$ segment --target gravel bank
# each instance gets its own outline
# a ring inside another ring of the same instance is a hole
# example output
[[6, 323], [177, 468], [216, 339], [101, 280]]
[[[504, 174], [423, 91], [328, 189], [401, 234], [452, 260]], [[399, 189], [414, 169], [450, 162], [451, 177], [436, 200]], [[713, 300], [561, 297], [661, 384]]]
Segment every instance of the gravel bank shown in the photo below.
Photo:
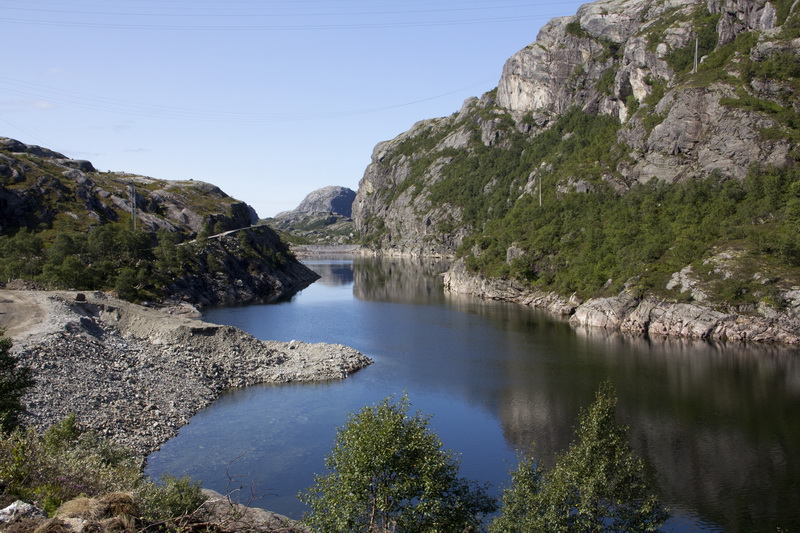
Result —
[[210, 404], [224, 389], [263, 383], [281, 383], [341, 379], [372, 363], [370, 359], [352, 348], [340, 345], [261, 341], [234, 327], [216, 325], [187, 317], [185, 308], [156, 309], [135, 305], [97, 293], [85, 294], [85, 301], [77, 301], [78, 292], [0, 291], [0, 305], [15, 344], [14, 351], [23, 363], [33, 368], [37, 383], [25, 398], [28, 413], [26, 421], [44, 430], [73, 412], [83, 426], [97, 431], [115, 442], [146, 456], [171, 437], [196, 413]]

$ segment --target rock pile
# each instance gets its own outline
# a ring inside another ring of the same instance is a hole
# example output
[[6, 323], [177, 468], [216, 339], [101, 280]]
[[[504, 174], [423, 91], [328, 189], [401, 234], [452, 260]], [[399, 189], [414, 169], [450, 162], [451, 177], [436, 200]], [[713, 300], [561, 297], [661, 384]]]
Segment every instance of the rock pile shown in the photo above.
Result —
[[341, 345], [262, 341], [234, 327], [216, 325], [109, 298], [101, 293], [87, 295], [86, 301], [77, 302], [74, 294], [60, 293], [49, 297], [49, 321], [62, 324], [41, 335], [35, 335], [14, 349], [20, 360], [34, 370], [36, 385], [24, 399], [28, 409], [27, 422], [46, 429], [73, 412], [83, 427], [96, 431], [144, 456], [170, 438], [196, 413], [211, 403], [224, 389], [263, 383], [279, 383], [341, 379], [370, 364], [371, 360], [354, 349]]

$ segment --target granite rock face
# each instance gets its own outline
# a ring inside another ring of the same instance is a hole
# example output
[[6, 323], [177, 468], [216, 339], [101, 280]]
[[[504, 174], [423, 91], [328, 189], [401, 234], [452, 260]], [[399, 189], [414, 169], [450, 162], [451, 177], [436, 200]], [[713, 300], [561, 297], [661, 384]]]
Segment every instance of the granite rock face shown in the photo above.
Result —
[[343, 245], [352, 244], [354, 233], [354, 224], [352, 218], [352, 208], [356, 193], [349, 188], [338, 186], [328, 186], [309, 193], [296, 209], [279, 213], [274, 218], [266, 219], [266, 223], [276, 230], [289, 235], [300, 243], [316, 245]]
[[298, 214], [321, 213], [327, 213], [351, 218], [352, 214], [352, 205], [356, 195], [355, 191], [346, 187], [338, 186], [329, 186], [313, 191], [307, 195], [295, 210], [279, 213], [275, 218], [284, 218]]
[[[621, 192], [652, 179], [673, 183], [715, 174], [741, 180], [752, 165], [783, 166], [792, 163], [794, 144], [787, 135], [775, 134], [783, 127], [774, 114], [736, 103], [751, 97], [782, 106], [800, 107], [792, 84], [778, 78], [767, 81], [749, 78], [740, 71], [738, 57], [762, 62], [778, 54], [800, 55], [800, 39], [785, 37], [775, 3], [763, 0], [601, 0], [581, 6], [575, 15], [553, 19], [541, 28], [537, 40], [507, 59], [496, 90], [466, 101], [460, 111], [448, 117], [422, 120], [396, 138], [377, 145], [362, 178], [352, 210], [356, 228], [370, 246], [384, 253], [452, 256], [467, 236], [483, 228], [465, 216], [463, 204], [450, 203], [438, 189], [442, 181], [455, 179], [449, 169], [454, 164], [487, 148], [508, 149], [512, 132], [524, 134], [531, 145], [569, 111], [577, 108], [590, 115], [614, 117], [621, 125], [617, 135], [618, 149], [623, 154], [614, 168], [587, 179], [602, 179]], [[706, 55], [729, 44], [745, 33], [756, 42], [747, 50], [730, 52], [728, 67], [707, 79], [688, 77], [698, 30], [715, 42], [713, 49], [699, 51]], [[534, 194], [537, 175], [547, 169], [530, 168], [528, 182], [514, 182], [507, 192], [510, 204], [523, 194]], [[584, 177], [562, 176], [559, 189], [592, 190]], [[489, 194], [503, 176], [487, 177], [485, 187], [473, 194]]]

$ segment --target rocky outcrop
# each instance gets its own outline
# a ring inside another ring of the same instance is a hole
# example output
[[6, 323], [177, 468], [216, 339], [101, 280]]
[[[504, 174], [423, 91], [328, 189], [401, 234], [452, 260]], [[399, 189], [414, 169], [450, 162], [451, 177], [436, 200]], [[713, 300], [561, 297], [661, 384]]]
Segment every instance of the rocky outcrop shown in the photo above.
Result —
[[309, 193], [296, 209], [279, 213], [273, 218], [264, 221], [276, 230], [289, 235], [295, 240], [302, 244], [325, 245], [341, 245], [353, 243], [354, 225], [351, 218], [353, 201], [357, 193], [348, 188], [337, 186], [328, 186]]
[[38, 333], [27, 336], [17, 323], [14, 350], [21, 363], [33, 369], [36, 384], [25, 397], [27, 422], [45, 430], [73, 412], [81, 425], [145, 456], [171, 437], [196, 413], [208, 405], [225, 389], [263, 383], [280, 383], [342, 379], [372, 362], [356, 350], [340, 345], [261, 341], [236, 328], [207, 323], [174, 313], [172, 308], [158, 309], [148, 308], [111, 298], [101, 293], [87, 293], [79, 301], [74, 293], [19, 292], [14, 298], [2, 297], [4, 301], [19, 300], [22, 295], [39, 306], [38, 318], [27, 325]]
[[352, 215], [352, 205], [356, 195], [355, 191], [345, 187], [337, 186], [328, 186], [313, 191], [307, 195], [296, 209], [279, 213], [275, 218], [286, 218], [300, 214], [308, 214], [312, 213], [341, 215], [349, 219]]
[[793, 303], [789, 308], [778, 314], [769, 317], [719, 312], [705, 306], [685, 303], [668, 302], [652, 298], [636, 299], [626, 293], [616, 297], [591, 299], [577, 308], [569, 321], [576, 326], [597, 327], [609, 330], [640, 335], [655, 335], [703, 339], [768, 342], [800, 344], [800, 305], [800, 300]]
[[258, 218], [252, 207], [230, 197], [214, 185], [194, 180], [174, 181], [163, 180], [119, 172], [98, 172], [89, 161], [68, 159], [62, 154], [37, 146], [27, 145], [13, 139], [0, 137], [0, 235], [4, 228], [15, 229], [21, 227], [35, 228], [50, 226], [59, 219], [69, 220], [69, 224], [82, 228], [109, 222], [116, 222], [135, 215], [138, 229], [153, 231], [160, 229], [181, 232], [191, 236], [207, 229], [212, 233], [246, 227], [256, 223]]
[[[726, 178], [741, 179], [752, 165], [779, 166], [790, 164], [795, 143], [783, 131], [782, 118], [764, 110], [774, 105], [800, 110], [795, 85], [784, 79], [759, 80], [742, 72], [743, 61], [765, 62], [777, 54], [800, 55], [800, 41], [781, 30], [787, 18], [785, 7], [780, 18], [775, 2], [734, 0], [600, 0], [581, 6], [575, 15], [554, 19], [541, 28], [537, 40], [512, 56], [505, 65], [496, 90], [467, 101], [459, 112], [447, 117], [421, 121], [394, 139], [377, 144], [360, 183], [352, 213], [358, 231], [372, 248], [388, 253], [406, 253], [414, 255], [453, 255], [467, 237], [483, 230], [486, 223], [522, 196], [533, 194], [539, 179], [556, 179], [556, 190], [592, 191], [591, 181], [603, 180], [622, 193], [635, 184], [655, 179], [670, 183], [716, 174]], [[495, 159], [484, 149], [510, 150], [519, 142], [533, 146], [573, 108], [589, 115], [614, 117], [620, 124], [613, 167], [593, 169], [591, 175], [576, 176], [568, 172], [552, 177], [550, 160], [533, 161], [527, 168], [512, 169], [517, 175], [510, 177], [492, 169]], [[502, 182], [506, 202], [486, 201], [483, 205], [447, 191], [457, 191], [465, 169], [479, 169], [484, 174], [469, 188], [471, 196], [490, 196]], [[717, 70], [691, 76], [696, 35], [702, 35], [699, 60], [716, 52]], [[753, 46], [720, 51], [743, 34], [754, 42]], [[789, 8], [790, 17], [797, 17], [798, 3]], [[469, 158], [472, 164], [456, 166]]]
[[304, 288], [319, 278], [317, 274], [295, 259], [288, 246], [282, 242], [276, 233], [267, 226], [262, 225], [227, 232], [187, 244], [196, 248], [191, 258], [192, 266], [181, 276], [173, 280], [165, 291], [172, 297], [202, 306], [215, 305], [234, 305], [270, 302], [286, 297]]

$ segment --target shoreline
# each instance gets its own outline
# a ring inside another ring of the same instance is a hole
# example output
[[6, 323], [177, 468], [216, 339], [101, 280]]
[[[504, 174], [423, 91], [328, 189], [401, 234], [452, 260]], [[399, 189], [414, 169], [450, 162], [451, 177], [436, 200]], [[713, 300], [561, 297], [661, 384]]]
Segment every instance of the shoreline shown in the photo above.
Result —
[[123, 301], [98, 292], [5, 290], [0, 290], [0, 323], [14, 343], [12, 351], [23, 364], [32, 368], [37, 382], [23, 399], [27, 409], [23, 422], [44, 431], [73, 412], [82, 427], [93, 431], [145, 458], [173, 436], [197, 413], [212, 403], [225, 389], [268, 383], [312, 382], [343, 379], [373, 362], [355, 349], [338, 344], [262, 341], [235, 327], [215, 325], [192, 317], [192, 308], [179, 306], [156, 309]]
[[792, 291], [791, 303], [784, 311], [768, 316], [757, 316], [720, 312], [704, 305], [663, 301], [649, 296], [637, 297], [625, 292], [616, 296], [590, 299], [585, 301], [574, 298], [566, 299], [553, 293], [533, 291], [514, 280], [492, 279], [468, 273], [462, 260], [458, 260], [444, 275], [444, 286], [446, 291], [488, 299], [508, 301], [548, 311], [569, 321], [574, 328], [581, 327], [633, 335], [646, 338], [652, 336], [656, 337], [783, 344], [791, 346], [800, 345], [800, 288]]

